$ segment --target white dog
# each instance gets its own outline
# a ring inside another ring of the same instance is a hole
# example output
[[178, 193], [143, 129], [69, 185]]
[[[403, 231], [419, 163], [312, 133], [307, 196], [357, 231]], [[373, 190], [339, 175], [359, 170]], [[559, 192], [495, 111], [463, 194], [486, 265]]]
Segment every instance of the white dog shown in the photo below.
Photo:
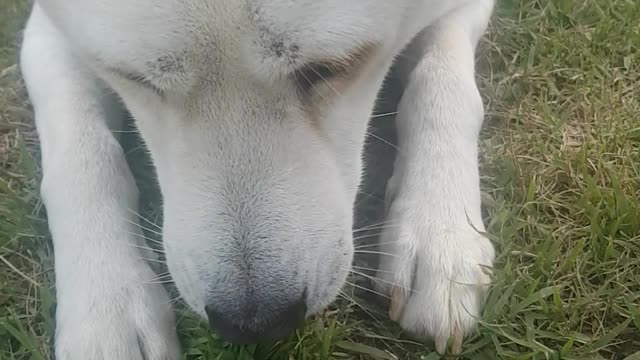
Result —
[[154, 162], [162, 192], [164, 210], [163, 241], [169, 270], [182, 297], [222, 338], [238, 343], [278, 340], [333, 301], [347, 276], [353, 256], [352, 212], [361, 177], [361, 154], [376, 96], [395, 58], [399, 59], [405, 88], [397, 118], [399, 150], [392, 179], [386, 187], [388, 223], [382, 237], [378, 289], [391, 296], [390, 316], [411, 334], [435, 341], [438, 351], [445, 351], [450, 340], [455, 351], [477, 320], [495, 251], [483, 235], [476, 143], [483, 118], [483, 105], [474, 80], [474, 52], [491, 16], [494, 0], [39, 0], [34, 7], [25, 34], [21, 57], [22, 70], [34, 108], [41, 141], [44, 177], [41, 188], [54, 241], [58, 299], [56, 345], [57, 360], [116, 359], [178, 359], [179, 349], [170, 301], [139, 249], [141, 233], [136, 215], [137, 189], [113, 130], [121, 126], [120, 100], [132, 114]]

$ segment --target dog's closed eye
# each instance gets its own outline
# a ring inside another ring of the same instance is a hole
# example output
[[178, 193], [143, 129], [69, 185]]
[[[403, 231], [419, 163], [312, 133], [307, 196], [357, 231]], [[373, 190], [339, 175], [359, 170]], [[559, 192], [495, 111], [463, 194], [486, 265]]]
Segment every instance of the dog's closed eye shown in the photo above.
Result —
[[343, 67], [339, 67], [327, 62], [327, 63], [318, 62], [305, 65], [304, 67], [294, 72], [293, 74], [296, 84], [301, 92], [305, 94], [309, 93], [315, 86], [324, 82], [327, 82], [339, 76], [343, 75], [348, 71]]
[[375, 48], [375, 44], [369, 44], [357, 48], [347, 55], [339, 58], [311, 62], [304, 65], [298, 69], [293, 73], [293, 78], [298, 88], [302, 94], [308, 94], [315, 86], [331, 82], [337, 79], [346, 79], [370, 58]]

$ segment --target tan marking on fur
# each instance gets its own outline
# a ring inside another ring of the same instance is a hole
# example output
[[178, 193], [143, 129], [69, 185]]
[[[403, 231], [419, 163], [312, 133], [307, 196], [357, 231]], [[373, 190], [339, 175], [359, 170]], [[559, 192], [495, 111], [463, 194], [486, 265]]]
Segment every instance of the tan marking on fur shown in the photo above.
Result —
[[338, 76], [342, 74], [346, 75], [351, 72], [371, 58], [373, 54], [379, 46], [377, 43], [367, 42], [355, 48], [345, 56], [328, 59], [323, 59], [316, 61], [312, 61], [309, 63], [320, 64], [333, 69]]
[[[378, 44], [370, 42], [362, 45], [356, 48], [347, 55], [341, 57], [316, 61], [311, 61], [308, 66], [323, 66], [332, 69], [332, 75], [323, 80], [310, 89], [308, 93], [301, 96], [302, 104], [301, 109], [306, 113], [313, 124], [317, 126], [320, 118], [319, 109], [317, 105], [330, 101], [337, 96], [341, 96], [341, 91], [345, 89], [358, 77], [360, 70], [373, 55], [378, 48]], [[305, 81], [304, 78], [298, 80]]]

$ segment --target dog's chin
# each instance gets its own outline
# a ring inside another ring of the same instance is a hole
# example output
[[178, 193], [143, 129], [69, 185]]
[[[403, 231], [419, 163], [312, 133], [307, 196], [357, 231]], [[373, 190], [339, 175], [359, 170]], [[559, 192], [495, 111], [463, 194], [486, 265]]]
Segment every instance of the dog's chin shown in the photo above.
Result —
[[321, 295], [314, 298], [309, 298], [309, 305], [306, 316], [309, 317], [321, 313], [325, 310], [338, 298], [340, 291], [344, 286], [346, 282], [346, 277], [347, 273], [345, 273], [344, 279], [339, 280], [321, 287]]
[[337, 263], [333, 263], [322, 270], [321, 273], [325, 275], [314, 283], [309, 285], [309, 288], [314, 290], [308, 297], [308, 307], [307, 316], [311, 316], [322, 312], [336, 300], [347, 282], [347, 278], [349, 274], [353, 257], [353, 248], [351, 247], [335, 255], [334, 260], [340, 259]]
[[198, 281], [194, 281], [186, 266], [177, 265], [176, 261], [170, 261], [171, 257], [168, 253], [166, 262], [169, 275], [177, 292], [177, 297], [183, 301], [191, 311], [203, 318], [206, 318], [204, 298], [201, 294], [201, 288]]

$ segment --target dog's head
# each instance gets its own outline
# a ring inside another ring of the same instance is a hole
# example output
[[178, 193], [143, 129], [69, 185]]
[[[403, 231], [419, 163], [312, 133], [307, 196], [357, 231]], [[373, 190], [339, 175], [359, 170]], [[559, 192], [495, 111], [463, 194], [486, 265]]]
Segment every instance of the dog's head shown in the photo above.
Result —
[[413, 32], [401, 24], [410, 10], [404, 2], [363, 0], [308, 0], [186, 1], [118, 0], [114, 1], [61, 1], [48, 12], [60, 15], [63, 31], [86, 55], [102, 78], [118, 93], [134, 117], [156, 166], [164, 201], [164, 244], [169, 270], [183, 298], [197, 313], [209, 318], [216, 329], [229, 340], [241, 342], [276, 339], [284, 335], [308, 315], [320, 311], [334, 299], [344, 282], [352, 260], [352, 208], [361, 176], [361, 155], [368, 121], [378, 91], [394, 57]]

